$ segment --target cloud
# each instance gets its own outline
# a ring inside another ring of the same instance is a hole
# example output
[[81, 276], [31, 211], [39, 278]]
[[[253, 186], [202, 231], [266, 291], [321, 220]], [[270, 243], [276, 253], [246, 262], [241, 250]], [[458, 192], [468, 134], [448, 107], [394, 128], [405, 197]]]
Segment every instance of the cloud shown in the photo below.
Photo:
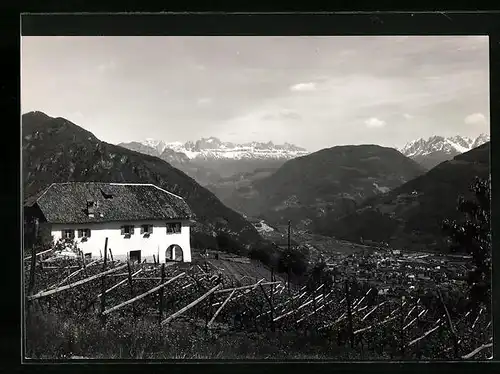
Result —
[[485, 116], [481, 113], [474, 113], [465, 117], [464, 122], [468, 125], [483, 125], [487, 124], [487, 120]]
[[405, 119], [409, 120], [415, 117], [413, 117], [413, 116], [407, 113], [404, 113], [403, 115]]
[[197, 100], [197, 104], [200, 105], [207, 105], [211, 103], [212, 103], [212, 99], [207, 97], [203, 97], [205, 98], [200, 98]]
[[314, 91], [316, 88], [316, 83], [312, 82], [307, 82], [309, 83], [299, 83], [291, 86], [290, 89], [290, 90], [295, 92], [310, 91]]
[[283, 109], [277, 112], [263, 114], [261, 118], [264, 120], [298, 120], [303, 119], [301, 115], [295, 111], [287, 109]]
[[377, 118], [373, 117], [365, 121], [365, 125], [370, 128], [380, 128], [385, 126], [386, 124], [386, 122]]

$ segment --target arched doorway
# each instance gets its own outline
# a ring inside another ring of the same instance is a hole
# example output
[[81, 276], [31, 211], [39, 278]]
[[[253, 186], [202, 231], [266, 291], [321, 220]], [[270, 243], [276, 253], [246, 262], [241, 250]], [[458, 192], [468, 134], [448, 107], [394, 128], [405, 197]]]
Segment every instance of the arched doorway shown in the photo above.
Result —
[[173, 244], [168, 247], [166, 251], [165, 256], [166, 261], [183, 261], [183, 252], [182, 248], [178, 245], [177, 244]]

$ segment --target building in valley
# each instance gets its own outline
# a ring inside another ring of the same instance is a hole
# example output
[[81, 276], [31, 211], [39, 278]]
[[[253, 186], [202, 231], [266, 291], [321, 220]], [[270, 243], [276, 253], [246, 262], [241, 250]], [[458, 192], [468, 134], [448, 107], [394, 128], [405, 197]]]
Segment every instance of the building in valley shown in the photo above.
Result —
[[49, 232], [54, 242], [60, 239], [74, 241], [86, 256], [94, 258], [102, 256], [104, 250], [105, 238], [108, 238], [108, 247], [115, 259], [128, 259], [135, 261], [153, 261], [153, 255], [161, 262], [172, 260], [187, 262], [191, 262], [190, 229], [193, 215], [190, 208], [183, 198], [151, 184], [113, 183], [91, 182], [69, 182], [67, 183], [55, 183], [36, 196], [25, 203], [24, 213], [25, 219], [25, 228], [35, 225]]

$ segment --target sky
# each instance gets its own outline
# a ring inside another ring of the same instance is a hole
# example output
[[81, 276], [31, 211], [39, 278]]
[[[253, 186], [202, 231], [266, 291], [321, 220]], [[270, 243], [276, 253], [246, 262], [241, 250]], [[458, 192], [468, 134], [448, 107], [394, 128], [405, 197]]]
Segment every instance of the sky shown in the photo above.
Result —
[[183, 37], [179, 36], [53, 36], [49, 37], [29, 36], [21, 40], [21, 113], [38, 110], [55, 117], [63, 117], [90, 131], [101, 140], [114, 144], [151, 138], [168, 142], [196, 140], [212, 136], [231, 142], [272, 141], [277, 144], [288, 142], [312, 151], [343, 144], [376, 144], [398, 148], [412, 140], [436, 135], [449, 136], [459, 135], [473, 137], [489, 132], [489, 48], [487, 36], [370, 36], [288, 36], [284, 37], [238, 36]]

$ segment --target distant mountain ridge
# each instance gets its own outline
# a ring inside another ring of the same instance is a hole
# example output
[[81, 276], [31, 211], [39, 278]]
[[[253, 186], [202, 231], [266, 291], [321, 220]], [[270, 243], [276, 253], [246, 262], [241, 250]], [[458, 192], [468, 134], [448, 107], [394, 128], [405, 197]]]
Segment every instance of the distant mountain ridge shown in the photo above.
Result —
[[155, 150], [158, 154], [162, 154], [166, 149], [170, 149], [178, 153], [183, 153], [190, 160], [198, 159], [203, 160], [229, 160], [252, 159], [289, 159], [310, 153], [306, 149], [287, 143], [281, 145], [275, 144], [271, 141], [267, 142], [251, 142], [239, 144], [230, 142], [224, 142], [215, 137], [209, 137], [200, 139], [196, 141], [189, 141], [185, 143], [179, 142], [175, 142], [167, 143], [161, 140], [157, 140], [150, 138], [143, 141], [126, 143], [120, 143], [117, 145], [127, 148], [131, 147], [131, 143], [139, 143], [150, 148]]
[[252, 142], [241, 144], [237, 144], [229, 142], [223, 142], [215, 136], [201, 139], [195, 142], [191, 141], [184, 143], [179, 142], [167, 143], [163, 141], [149, 138], [143, 141], [136, 141], [125, 143], [119, 143], [118, 146], [152, 156], [158, 157], [184, 172], [203, 186], [218, 185], [220, 178], [227, 178], [239, 173], [252, 173], [255, 169], [264, 168], [278, 168], [288, 160], [308, 154], [305, 149], [292, 144], [286, 143], [282, 145], [277, 145], [272, 142]]
[[475, 177], [488, 178], [490, 171], [490, 141], [465, 153], [456, 156], [452, 159], [441, 163], [426, 173], [392, 190], [388, 193], [367, 199], [353, 212], [346, 215], [339, 215], [334, 212], [316, 223], [315, 231], [321, 234], [335, 237], [339, 239], [357, 242], [368, 239], [377, 242], [387, 242], [391, 247], [405, 249], [430, 250], [445, 250], [448, 246], [446, 237], [442, 231], [442, 220], [447, 219], [458, 219], [462, 213], [457, 210], [458, 195], [469, 195], [468, 187]]
[[406, 157], [395, 149], [373, 145], [358, 145], [356, 146], [338, 146], [321, 150], [307, 155], [289, 160], [274, 172], [263, 172], [247, 178], [241, 183], [235, 182], [235, 190], [231, 193], [224, 191], [218, 192], [215, 186], [208, 187], [228, 206], [248, 216], [259, 217], [273, 224], [282, 224], [291, 219], [295, 225], [306, 227], [315, 220], [332, 211], [352, 212], [361, 201], [372, 196], [385, 193], [424, 173], [424, 169], [414, 161]]
[[488, 134], [481, 134], [475, 138], [464, 137], [458, 135], [451, 137], [433, 136], [426, 139], [422, 138], [417, 139], [408, 143], [403, 147], [398, 150], [406, 156], [411, 158], [429, 170], [440, 163], [449, 160], [458, 155], [469, 151], [491, 140]]

